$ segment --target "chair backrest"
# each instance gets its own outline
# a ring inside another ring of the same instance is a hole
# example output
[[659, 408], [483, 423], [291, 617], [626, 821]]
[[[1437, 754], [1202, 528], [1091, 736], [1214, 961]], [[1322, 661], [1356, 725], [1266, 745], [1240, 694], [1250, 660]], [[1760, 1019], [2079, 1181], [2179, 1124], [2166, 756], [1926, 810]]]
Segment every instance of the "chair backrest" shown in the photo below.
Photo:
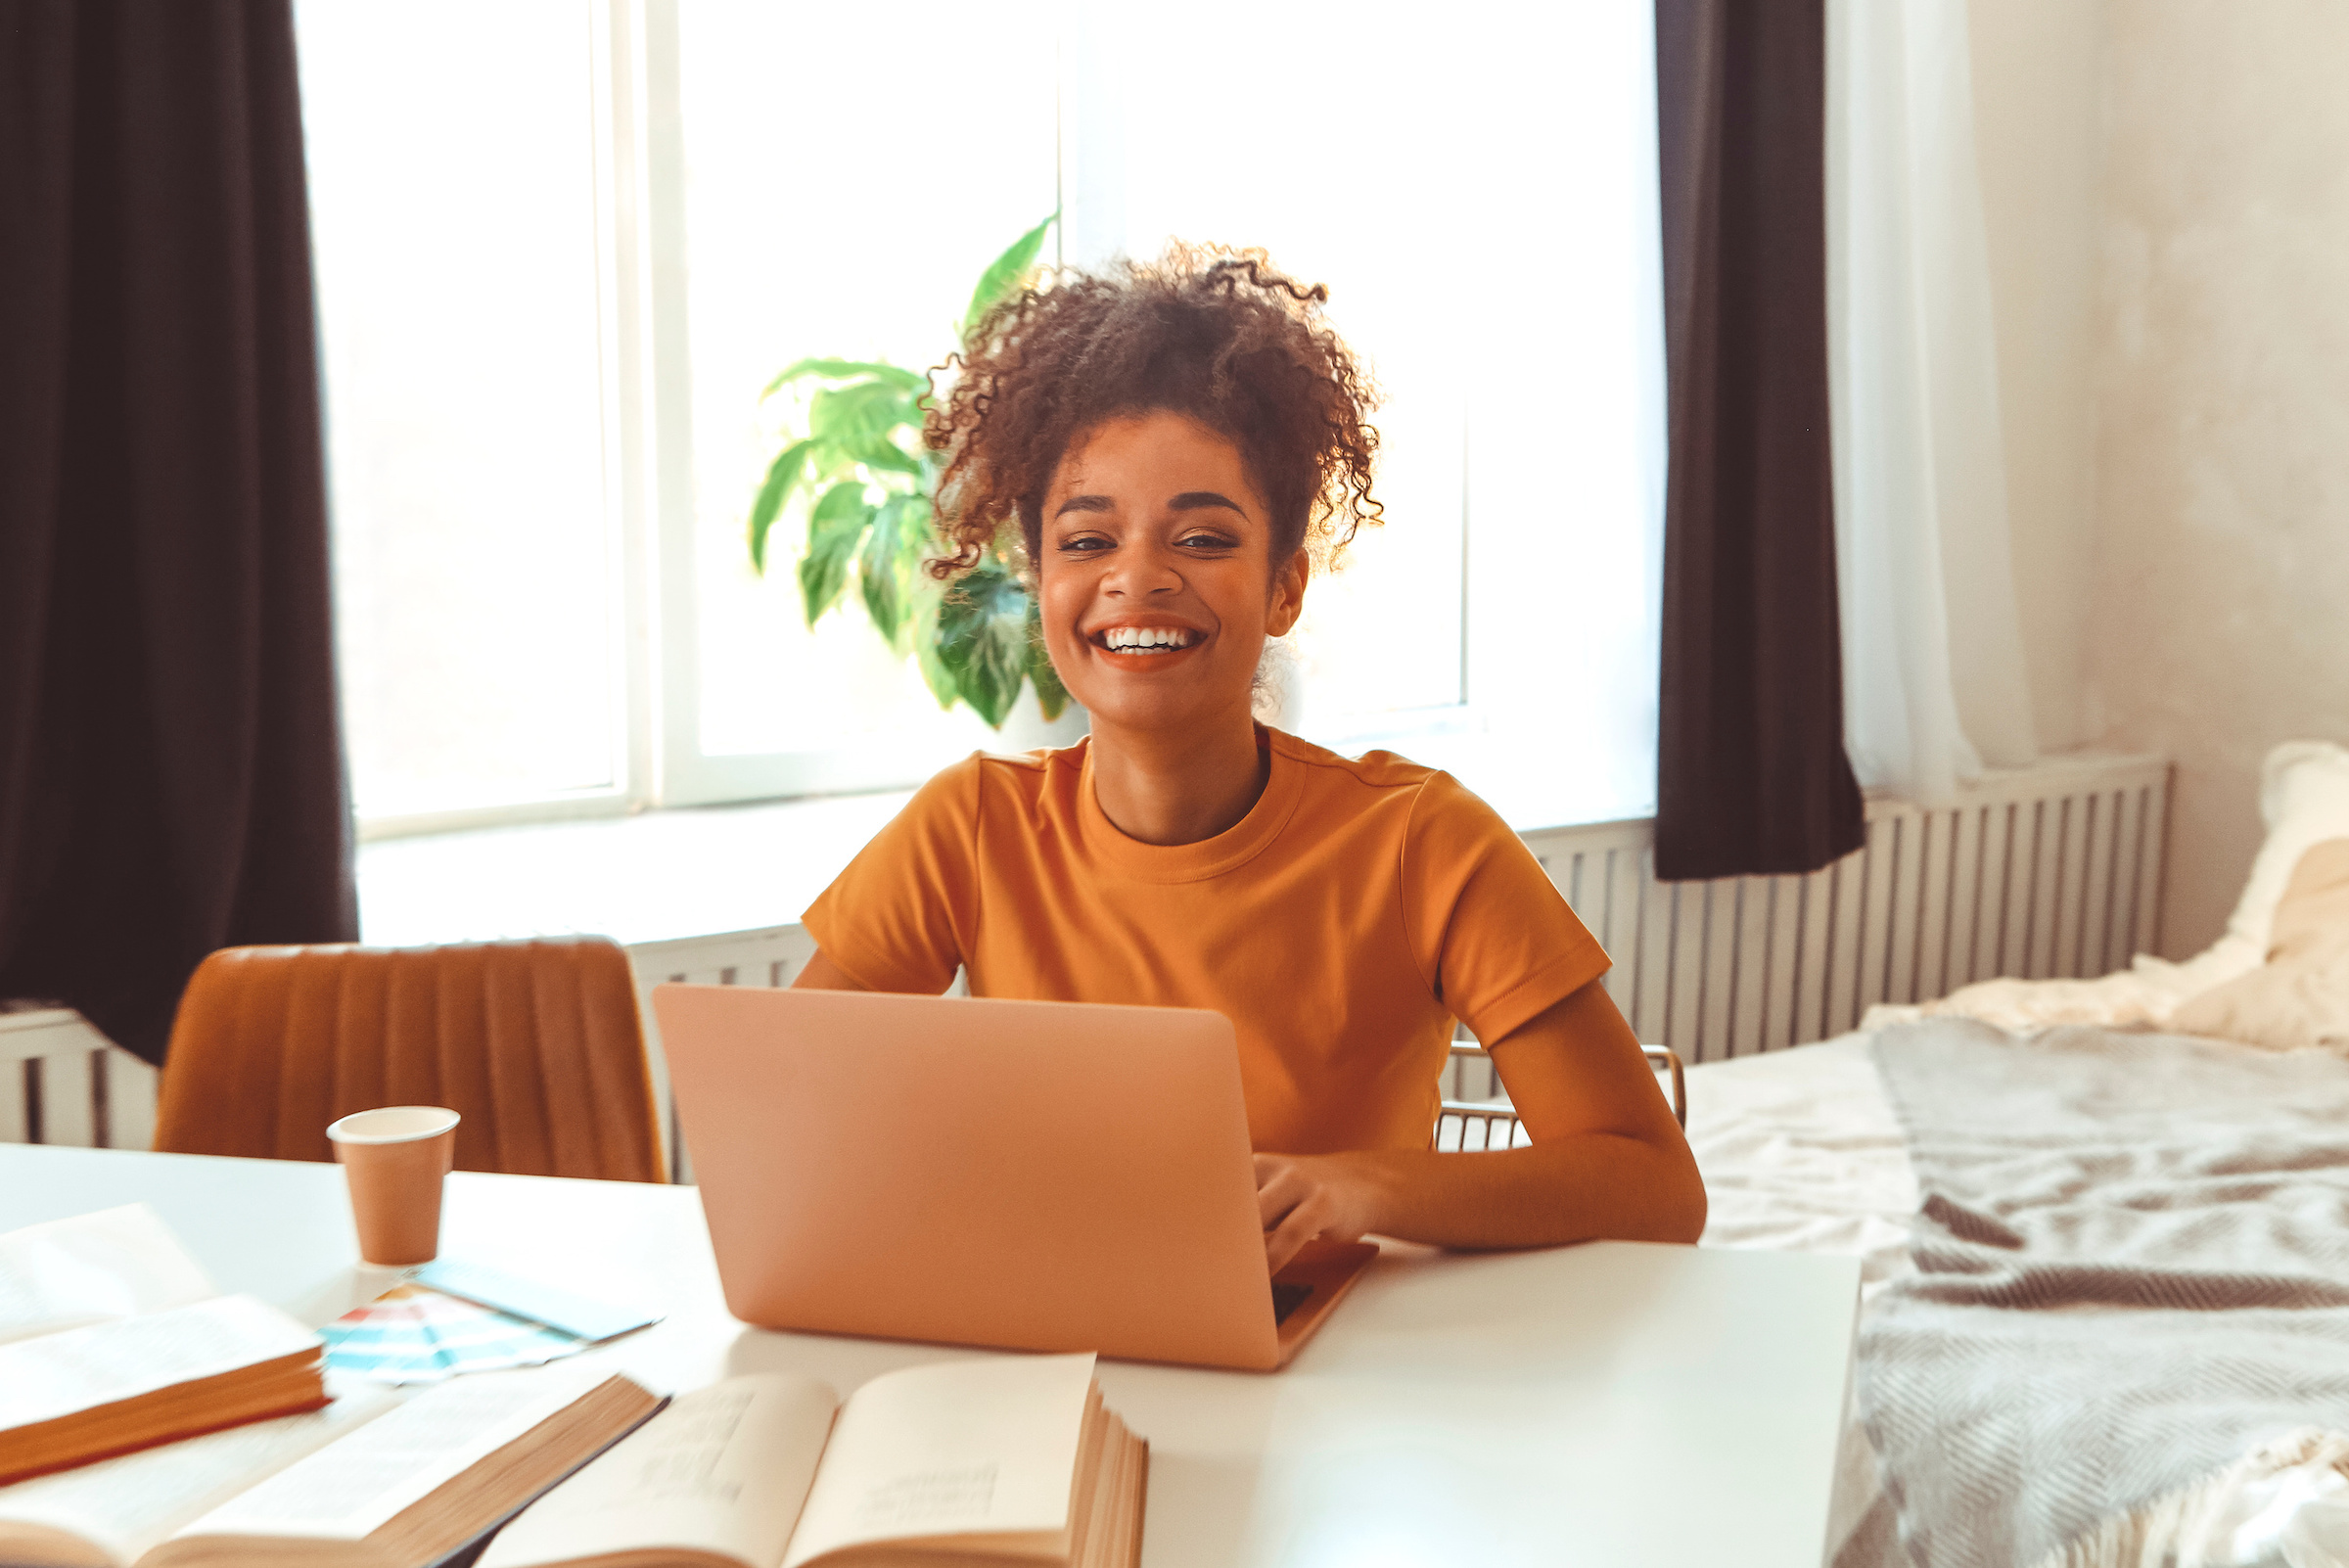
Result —
[[321, 1161], [333, 1159], [324, 1129], [341, 1115], [389, 1104], [436, 1104], [460, 1111], [455, 1166], [472, 1171], [657, 1181], [664, 1179], [652, 1083], [630, 968], [623, 950], [605, 939], [587, 938], [402, 948], [331, 945], [245, 947], [216, 951], [200, 966], [182, 997], [162, 1076], [154, 1147], [159, 1151]]
[[[1481, 1077], [1462, 1093], [1481, 1085], [1489, 1094], [1483, 1099], [1444, 1097], [1433, 1131], [1431, 1147], [1437, 1152], [1476, 1152], [1505, 1149], [1530, 1142], [1487, 1052], [1479, 1045], [1454, 1043], [1450, 1054], [1453, 1069], [1481, 1070]], [[1683, 1065], [1677, 1053], [1665, 1046], [1643, 1045], [1642, 1050], [1652, 1070], [1666, 1080], [1665, 1095], [1681, 1128], [1686, 1128], [1686, 1094]]]

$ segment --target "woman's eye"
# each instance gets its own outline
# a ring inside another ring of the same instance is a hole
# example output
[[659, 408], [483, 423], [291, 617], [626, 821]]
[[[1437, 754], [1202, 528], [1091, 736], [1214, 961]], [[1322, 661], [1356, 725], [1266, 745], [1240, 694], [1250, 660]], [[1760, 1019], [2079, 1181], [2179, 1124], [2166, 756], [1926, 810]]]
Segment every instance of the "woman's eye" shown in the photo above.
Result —
[[1205, 533], [1186, 536], [1176, 542], [1184, 548], [1201, 551], [1210, 550], [1225, 550], [1237, 548], [1237, 541], [1225, 536]]
[[1082, 535], [1061, 540], [1057, 548], [1064, 553], [1086, 553], [1110, 548], [1110, 540], [1098, 535]]

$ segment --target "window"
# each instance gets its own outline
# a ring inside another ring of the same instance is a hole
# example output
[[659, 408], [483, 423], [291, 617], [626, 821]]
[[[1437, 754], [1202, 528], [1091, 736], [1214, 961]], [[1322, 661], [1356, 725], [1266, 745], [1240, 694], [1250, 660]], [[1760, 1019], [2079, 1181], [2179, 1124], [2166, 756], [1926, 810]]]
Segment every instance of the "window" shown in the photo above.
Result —
[[1313, 590], [1289, 656], [1298, 726], [1342, 751], [1382, 744], [1456, 771], [1523, 825], [1642, 814], [1651, 807], [1663, 415], [1649, 8], [1637, 0], [1540, 11], [1471, 2], [1435, 14], [1302, 0], [1263, 8], [1244, 34], [1168, 26], [1107, 0], [822, 8], [700, 0], [529, 0], [378, 8], [299, 0], [327, 389], [344, 686], [357, 804], [369, 831], [909, 784], [972, 746], [1039, 743], [1033, 713], [996, 738], [964, 710], [945, 715], [850, 609], [802, 625], [786, 523], [766, 579], [749, 570], [744, 520], [775, 433], [758, 392], [786, 362], [819, 352], [923, 367], [944, 356], [973, 277], [1012, 238], [1057, 207], [1065, 260], [1154, 253], [1168, 236], [1262, 245], [1291, 273], [1332, 286], [1331, 315], [1386, 390], [1378, 488], [1390, 521]]
[[340, 649], [351, 769], [362, 813], [422, 817], [458, 808], [623, 798], [629, 781], [622, 648], [622, 565], [607, 478], [602, 337], [607, 272], [588, 19], [565, 0], [386, 9], [305, 0], [298, 11], [323, 347]]

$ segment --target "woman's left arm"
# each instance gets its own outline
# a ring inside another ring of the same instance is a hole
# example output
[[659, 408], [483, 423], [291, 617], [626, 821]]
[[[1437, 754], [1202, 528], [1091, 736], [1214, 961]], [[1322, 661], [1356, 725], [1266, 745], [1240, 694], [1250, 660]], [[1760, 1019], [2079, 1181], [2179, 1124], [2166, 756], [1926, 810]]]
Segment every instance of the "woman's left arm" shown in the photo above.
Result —
[[1259, 1154], [1257, 1169], [1268, 1262], [1277, 1270], [1313, 1235], [1348, 1241], [1372, 1231], [1407, 1240], [1470, 1249], [1534, 1247], [1592, 1239], [1694, 1242], [1704, 1227], [1707, 1200], [1696, 1165], [1635, 1036], [1602, 986], [1594, 980], [1487, 1047], [1530, 1137], [1531, 1146], [1495, 1152], [1369, 1151], [1309, 1156]]

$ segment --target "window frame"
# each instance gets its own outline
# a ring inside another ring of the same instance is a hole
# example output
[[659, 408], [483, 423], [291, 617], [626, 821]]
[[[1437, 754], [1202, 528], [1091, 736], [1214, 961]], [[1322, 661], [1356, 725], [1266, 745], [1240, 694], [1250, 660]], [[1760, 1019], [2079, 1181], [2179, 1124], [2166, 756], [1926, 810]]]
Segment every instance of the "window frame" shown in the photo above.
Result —
[[[614, 786], [440, 810], [359, 816], [360, 840], [639, 813], [647, 809], [898, 790], [917, 784], [944, 761], [919, 746], [873, 745], [834, 751], [712, 756], [701, 749], [692, 398], [679, 0], [584, 0], [592, 41], [604, 472], [611, 562], [622, 607], [610, 676], [622, 697], [623, 727]], [[1454, 702], [1385, 713], [1309, 716], [1309, 737], [1344, 752], [1374, 746], [1396, 749], [1523, 720], [1480, 701], [1475, 672], [1494, 643], [1494, 628], [1478, 624], [1472, 452], [1480, 412], [1472, 398], [1461, 413], [1460, 642]], [[1091, 95], [1112, 89], [1075, 70], [1077, 49], [1056, 47], [1059, 141], [1055, 181], [1064, 198], [1064, 227], [1055, 231], [1055, 257], [1082, 262], [1108, 248], [1125, 211], [1122, 137], [1085, 137]], [[1064, 0], [1062, 31], [1085, 26], [1085, 0]]]

